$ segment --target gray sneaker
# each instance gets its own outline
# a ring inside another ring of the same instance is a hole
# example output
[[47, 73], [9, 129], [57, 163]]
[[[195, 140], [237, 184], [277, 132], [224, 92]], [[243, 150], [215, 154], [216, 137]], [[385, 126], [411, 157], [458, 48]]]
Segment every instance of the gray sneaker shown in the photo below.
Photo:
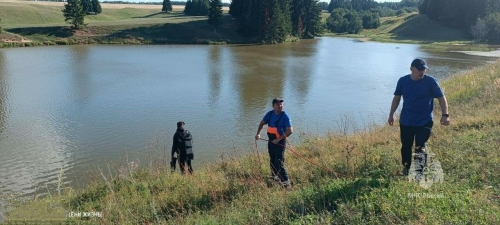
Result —
[[282, 187], [288, 190], [292, 188], [292, 186], [290, 180], [282, 182], [281, 183]]

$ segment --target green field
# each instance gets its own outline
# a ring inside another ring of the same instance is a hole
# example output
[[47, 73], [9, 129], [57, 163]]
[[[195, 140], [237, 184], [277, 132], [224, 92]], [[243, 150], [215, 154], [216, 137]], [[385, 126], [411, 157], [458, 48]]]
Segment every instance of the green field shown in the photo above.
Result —
[[[456, 74], [441, 83], [448, 99], [452, 124], [447, 127], [436, 124], [428, 146], [429, 152], [435, 154], [434, 159], [440, 161], [444, 172], [444, 181], [425, 188], [401, 175], [399, 131], [398, 125], [391, 127], [387, 125], [376, 126], [367, 124], [367, 129], [356, 133], [336, 132], [323, 136], [300, 135], [301, 144], [290, 147], [286, 154], [288, 167], [294, 186], [292, 190], [285, 190], [266, 177], [270, 172], [264, 141], [252, 153], [238, 158], [225, 158], [199, 169], [191, 176], [183, 176], [178, 173], [171, 173], [166, 166], [152, 163], [149, 167], [136, 170], [132, 167], [110, 175], [109, 171], [96, 170], [93, 183], [83, 190], [52, 191], [47, 197], [23, 202], [10, 198], [14, 207], [7, 214], [7, 222], [28, 222], [47, 220], [79, 224], [500, 224], [500, 129], [500, 69], [500, 61], [464, 73]], [[101, 217], [66, 217], [66, 212], [98, 212]], [[343, 131], [352, 129], [353, 121], [347, 117], [339, 123]], [[321, 168], [303, 160], [295, 152], [326, 168]], [[439, 115], [441, 110], [437, 107], [434, 114]], [[390, 98], [386, 104], [390, 107]]]
[[97, 43], [106, 44], [112, 43], [123, 44], [165, 44], [186, 43], [190, 44], [209, 43], [245, 43], [255, 41], [248, 38], [244, 38], [237, 34], [235, 21], [226, 12], [223, 16], [223, 25], [217, 29], [217, 33], [207, 22], [207, 18], [202, 16], [185, 16], [182, 12], [182, 8], [174, 7], [174, 11], [169, 13], [160, 12], [161, 6], [151, 6], [131, 5], [124, 8], [115, 8], [113, 4], [103, 4], [103, 13], [96, 15], [89, 15], [85, 17], [86, 28], [77, 31], [69, 29], [69, 25], [65, 23], [61, 12], [62, 4], [58, 6], [53, 4], [47, 5], [33, 4], [29, 2], [0, 2], [0, 25], [5, 31], [0, 36], [0, 46], [21, 46], [67, 44], [93, 44]]

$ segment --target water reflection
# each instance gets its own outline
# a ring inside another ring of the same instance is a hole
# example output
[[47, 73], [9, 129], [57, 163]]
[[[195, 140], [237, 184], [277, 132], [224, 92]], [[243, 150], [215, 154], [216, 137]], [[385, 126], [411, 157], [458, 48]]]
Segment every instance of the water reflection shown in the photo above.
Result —
[[274, 46], [236, 46], [232, 48], [235, 66], [237, 69], [234, 82], [238, 85], [241, 111], [250, 110], [255, 108], [258, 102], [261, 106], [256, 109], [262, 109], [263, 104], [267, 106], [271, 99], [278, 97], [282, 97], [285, 84], [285, 68], [286, 54], [289, 45], [279, 45]]
[[305, 102], [307, 102], [308, 93], [312, 82], [311, 78], [316, 74], [316, 69], [320, 66], [316, 63], [318, 59], [317, 54], [317, 46], [318, 40], [303, 40], [301, 45], [291, 44], [289, 54], [287, 57], [286, 68], [287, 79], [290, 83], [290, 89], [292, 90], [289, 97], [291, 97], [297, 101], [299, 106], [303, 107]]
[[209, 101], [212, 107], [216, 104], [220, 96], [222, 79], [221, 77], [222, 73], [222, 67], [226, 66], [226, 63], [221, 63], [223, 57], [222, 55], [223, 47], [219, 46], [211, 46], [207, 61], [209, 62], [209, 88], [210, 92], [209, 94], [210, 98]]
[[93, 66], [89, 58], [89, 52], [92, 49], [85, 46], [76, 46], [73, 48], [71, 48], [72, 55], [70, 64], [71, 72], [70, 76], [73, 80], [69, 90], [75, 93], [71, 95], [78, 104], [80, 109], [83, 109], [88, 102], [92, 97], [92, 92], [91, 75], [93, 71]]
[[[7, 105], [6, 107], [7, 99], [7, 92], [6, 90], [8, 86], [7, 84], [6, 77], [6, 73], [7, 73], [6, 69], [7, 65], [5, 61], [6, 61], [4, 55], [2, 51], [0, 51], [0, 140], [1, 142], [4, 138], [4, 134], [6, 123], [5, 125], [6, 119], [6, 115]], [[1, 155], [3, 153], [1, 152], [0, 152]]]

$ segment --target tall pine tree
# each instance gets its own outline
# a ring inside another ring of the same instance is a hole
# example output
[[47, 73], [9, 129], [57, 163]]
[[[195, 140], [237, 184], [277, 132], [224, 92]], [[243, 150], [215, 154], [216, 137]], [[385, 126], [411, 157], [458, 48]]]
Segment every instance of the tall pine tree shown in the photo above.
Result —
[[84, 19], [85, 13], [83, 10], [82, 4], [81, 4], [80, 0], [67, 0], [66, 4], [64, 5], [64, 9], [62, 9], [63, 14], [67, 23], [72, 24], [72, 28], [80, 29], [84, 23]]
[[323, 28], [321, 15], [322, 11], [321, 6], [318, 0], [305, 0], [305, 20], [303, 20], [304, 29], [301, 37], [304, 38], [314, 38], [315, 36], [319, 36], [322, 32]]
[[190, 15], [190, 14], [192, 10], [193, 3], [192, 0], [187, 0], [185, 5], [184, 12], [185, 15]]
[[210, 6], [208, 16], [208, 23], [212, 26], [214, 27], [214, 31], [215, 33], [217, 28], [221, 23], [222, 25], [222, 4], [221, 0], [210, 0]]
[[170, 12], [172, 11], [172, 7], [171, 2], [170, 0], [163, 0], [163, 3], [162, 12]]
[[90, 0], [81, 0], [81, 2], [83, 10], [87, 15], [91, 13], [92, 11], [93, 13], [93, 8], [92, 1]]
[[102, 9], [100, 4], [99, 1], [100, 0], [92, 0], [93, 11], [95, 14], [99, 14], [102, 13]]

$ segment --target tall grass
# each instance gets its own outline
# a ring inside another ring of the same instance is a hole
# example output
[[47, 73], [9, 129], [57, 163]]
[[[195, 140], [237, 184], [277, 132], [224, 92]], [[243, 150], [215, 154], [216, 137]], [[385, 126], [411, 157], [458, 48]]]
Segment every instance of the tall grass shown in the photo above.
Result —
[[[68, 212], [100, 212], [102, 217], [59, 217], [67, 222], [83, 224], [305, 224], [500, 224], [500, 104], [500, 61], [468, 72], [455, 75], [441, 83], [449, 102], [452, 125], [448, 127], [436, 125], [428, 145], [430, 150], [441, 163], [445, 174], [445, 180], [426, 189], [400, 175], [400, 155], [399, 128], [382, 125], [373, 125], [362, 131], [354, 128], [354, 121], [348, 117], [339, 122], [339, 128], [325, 136], [303, 136], [300, 145], [290, 147], [293, 151], [310, 160], [336, 172], [338, 177], [326, 170], [308, 163], [290, 151], [286, 152], [286, 163], [294, 185], [293, 189], [288, 191], [266, 178], [270, 171], [264, 142], [258, 144], [253, 153], [236, 158], [226, 157], [196, 170], [193, 175], [183, 175], [171, 172], [165, 163], [156, 163], [146, 169], [128, 165], [117, 175], [99, 173], [101, 177], [82, 190], [70, 190], [60, 195], [31, 201], [7, 213], [8, 219], [21, 219], [30, 208], [30, 215], [46, 216], [50, 205], [56, 205]], [[441, 115], [437, 108], [435, 114]]]

